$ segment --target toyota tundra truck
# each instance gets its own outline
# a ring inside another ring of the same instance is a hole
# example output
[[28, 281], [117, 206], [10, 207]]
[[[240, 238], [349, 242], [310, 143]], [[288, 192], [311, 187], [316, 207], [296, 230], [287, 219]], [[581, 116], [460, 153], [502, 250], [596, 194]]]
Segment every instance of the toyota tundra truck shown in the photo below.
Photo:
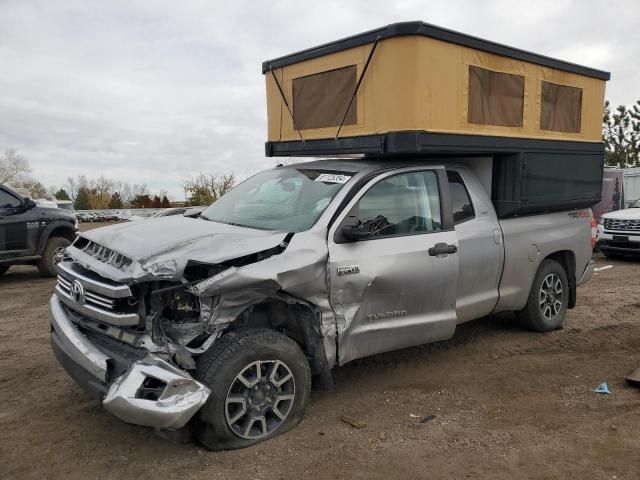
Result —
[[301, 421], [312, 387], [330, 387], [332, 369], [362, 357], [451, 338], [461, 323], [509, 310], [530, 330], [544, 332], [561, 328], [568, 310], [576, 305], [576, 288], [592, 277], [591, 210], [575, 209], [498, 219], [488, 191], [491, 186], [467, 162], [410, 160], [330, 159], [273, 168], [249, 178], [204, 210], [197, 219], [178, 216], [115, 225], [80, 233], [57, 266], [58, 280], [50, 304], [51, 340], [56, 357], [72, 378], [100, 400], [105, 409], [126, 422], [195, 436], [208, 449], [241, 448], [285, 432]]

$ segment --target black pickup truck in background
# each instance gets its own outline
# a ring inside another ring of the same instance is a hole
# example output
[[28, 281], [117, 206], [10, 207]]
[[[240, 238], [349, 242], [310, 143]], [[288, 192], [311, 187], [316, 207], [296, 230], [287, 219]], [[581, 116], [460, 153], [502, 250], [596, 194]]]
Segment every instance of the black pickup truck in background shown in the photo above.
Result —
[[77, 228], [77, 222], [74, 213], [63, 209], [38, 207], [33, 200], [21, 196], [6, 185], [0, 185], [0, 275], [4, 274], [12, 265], [36, 265], [43, 276], [56, 276], [55, 265], [62, 257], [64, 250], [75, 239]]

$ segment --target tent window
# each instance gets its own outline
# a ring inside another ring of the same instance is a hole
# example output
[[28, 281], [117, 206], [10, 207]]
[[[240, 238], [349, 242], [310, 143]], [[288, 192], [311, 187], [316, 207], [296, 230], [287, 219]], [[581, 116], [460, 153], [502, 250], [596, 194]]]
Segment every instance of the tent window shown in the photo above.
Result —
[[574, 133], [579, 133], [581, 129], [582, 88], [559, 85], [543, 81], [541, 91], [541, 108], [540, 129], [545, 130]]
[[524, 92], [524, 77], [522, 76], [491, 71], [475, 66], [469, 66], [468, 120], [469, 123], [513, 127], [523, 127]]
[[[356, 73], [356, 65], [346, 67], [293, 79], [293, 106], [294, 128], [299, 130], [335, 126], [339, 126], [355, 89], [357, 80]], [[357, 123], [357, 98], [354, 98], [343, 125], [352, 125]]]

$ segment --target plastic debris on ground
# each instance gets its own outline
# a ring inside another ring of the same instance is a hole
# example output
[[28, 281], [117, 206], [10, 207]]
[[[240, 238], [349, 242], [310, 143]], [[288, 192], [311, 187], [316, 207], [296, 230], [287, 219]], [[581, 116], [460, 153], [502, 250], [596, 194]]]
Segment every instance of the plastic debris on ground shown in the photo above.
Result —
[[603, 394], [609, 394], [611, 393], [606, 382], [602, 382], [597, 388], [593, 390], [594, 393]]
[[594, 268], [594, 272], [597, 272], [610, 269], [613, 268], [613, 265], [609, 265], [611, 264], [600, 267]]

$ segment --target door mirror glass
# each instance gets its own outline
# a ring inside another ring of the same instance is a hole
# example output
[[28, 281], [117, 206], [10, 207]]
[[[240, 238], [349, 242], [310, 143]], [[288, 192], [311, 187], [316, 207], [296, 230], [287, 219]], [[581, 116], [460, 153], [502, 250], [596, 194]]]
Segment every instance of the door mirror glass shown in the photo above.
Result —
[[28, 210], [35, 208], [37, 205], [32, 199], [28, 198], [26, 198], [24, 204], [25, 208]]

